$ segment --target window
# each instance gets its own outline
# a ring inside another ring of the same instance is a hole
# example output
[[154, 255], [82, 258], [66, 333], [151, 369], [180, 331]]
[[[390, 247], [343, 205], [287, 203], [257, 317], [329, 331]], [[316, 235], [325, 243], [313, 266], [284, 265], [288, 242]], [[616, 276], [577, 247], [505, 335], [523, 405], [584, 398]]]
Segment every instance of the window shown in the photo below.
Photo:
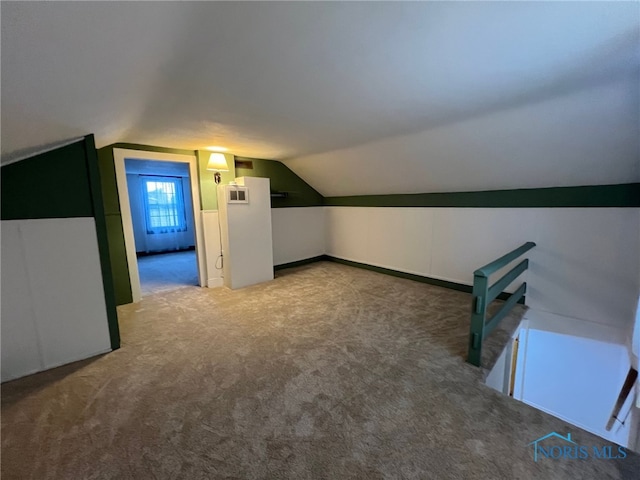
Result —
[[147, 234], [182, 232], [186, 231], [186, 216], [185, 212], [182, 188], [182, 180], [178, 177], [143, 177], [142, 182], [146, 216]]

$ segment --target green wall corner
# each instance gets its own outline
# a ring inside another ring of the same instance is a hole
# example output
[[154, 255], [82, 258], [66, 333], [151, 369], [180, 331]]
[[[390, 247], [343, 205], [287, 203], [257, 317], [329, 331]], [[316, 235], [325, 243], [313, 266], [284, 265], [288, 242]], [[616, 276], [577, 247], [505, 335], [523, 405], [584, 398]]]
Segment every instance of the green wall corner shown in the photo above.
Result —
[[103, 281], [103, 285], [111, 348], [114, 350], [120, 348], [120, 336], [114, 287], [112, 267], [104, 202], [104, 197], [102, 193], [102, 186], [99, 168], [99, 163], [93, 135], [89, 135], [84, 138], [84, 143], [90, 188], [95, 220], [98, 245]]
[[123, 305], [133, 301], [127, 261], [122, 223], [113, 155], [114, 146], [107, 146], [98, 150], [97, 154], [103, 200], [107, 239], [112, 275], [112, 282], [116, 305]]
[[262, 177], [270, 179], [271, 193], [277, 193], [286, 192], [287, 196], [283, 198], [275, 197], [271, 199], [271, 206], [275, 208], [323, 206], [323, 196], [284, 164], [278, 161], [238, 157], [235, 159], [241, 162], [251, 162], [253, 168], [243, 168], [239, 166], [236, 167], [236, 176]]

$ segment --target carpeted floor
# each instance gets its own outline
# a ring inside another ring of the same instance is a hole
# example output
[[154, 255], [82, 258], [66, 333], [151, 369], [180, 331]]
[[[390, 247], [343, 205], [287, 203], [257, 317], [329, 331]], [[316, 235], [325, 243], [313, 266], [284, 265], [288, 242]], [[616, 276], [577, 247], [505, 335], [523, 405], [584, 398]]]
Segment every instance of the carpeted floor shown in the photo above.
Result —
[[141, 292], [144, 297], [155, 294], [166, 292], [187, 286], [198, 286], [198, 278], [196, 254], [192, 249], [188, 251], [183, 251], [142, 256], [137, 259], [141, 286]]
[[140, 303], [119, 307], [123, 346], [116, 352], [2, 385], [2, 479], [12, 479], [462, 479], [638, 479], [640, 456], [631, 453], [624, 459], [535, 459], [528, 443], [552, 431], [571, 435], [581, 446], [606, 445], [603, 440], [483, 386], [482, 371], [465, 363], [470, 295], [328, 262], [322, 262], [279, 272], [274, 281], [241, 290], [186, 288], [144, 298]]

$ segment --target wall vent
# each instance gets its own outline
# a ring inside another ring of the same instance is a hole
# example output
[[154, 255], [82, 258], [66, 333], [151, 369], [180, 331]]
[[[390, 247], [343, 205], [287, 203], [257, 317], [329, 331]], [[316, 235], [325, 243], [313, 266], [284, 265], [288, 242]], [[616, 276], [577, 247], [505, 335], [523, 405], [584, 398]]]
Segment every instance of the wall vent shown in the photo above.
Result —
[[253, 169], [253, 162], [250, 160], [239, 159], [235, 159], [235, 168], [244, 169]]
[[249, 192], [247, 187], [237, 186], [230, 186], [232, 185], [226, 187], [227, 196], [227, 203], [231, 204], [238, 203], [249, 203]]

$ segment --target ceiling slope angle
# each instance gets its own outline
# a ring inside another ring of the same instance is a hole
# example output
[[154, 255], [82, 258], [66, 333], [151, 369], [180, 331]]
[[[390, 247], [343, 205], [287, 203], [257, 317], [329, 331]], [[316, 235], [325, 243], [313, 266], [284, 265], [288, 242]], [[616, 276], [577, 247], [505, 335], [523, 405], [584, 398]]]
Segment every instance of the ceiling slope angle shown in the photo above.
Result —
[[2, 162], [46, 145], [94, 132], [98, 148], [118, 141], [191, 149], [221, 144], [236, 155], [283, 160], [324, 195], [462, 190], [632, 181], [638, 178], [638, 80], [639, 4], [614, 2], [463, 2], [282, 2], [2, 2]]

